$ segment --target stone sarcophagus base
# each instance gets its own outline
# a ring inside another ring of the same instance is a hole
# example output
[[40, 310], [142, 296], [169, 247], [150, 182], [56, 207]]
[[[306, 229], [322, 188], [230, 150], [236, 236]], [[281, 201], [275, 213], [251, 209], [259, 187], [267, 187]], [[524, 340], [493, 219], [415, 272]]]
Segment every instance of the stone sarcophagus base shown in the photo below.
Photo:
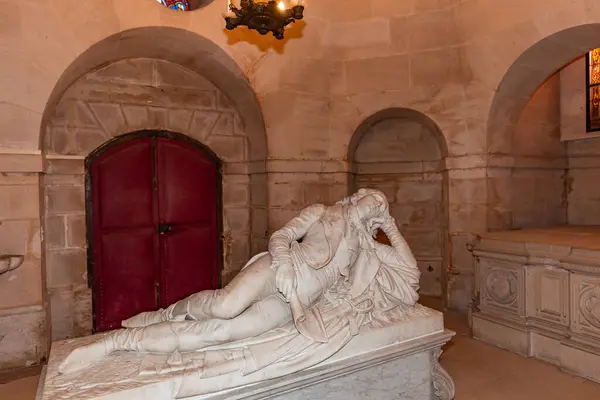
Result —
[[473, 337], [482, 341], [523, 355], [537, 358], [556, 365], [564, 370], [600, 383], [600, 226], [565, 226], [564, 227], [485, 233], [472, 250], [476, 260], [476, 296], [472, 312]]
[[[373, 399], [448, 400], [454, 398], [454, 383], [437, 361], [442, 347], [454, 334], [444, 329], [442, 314], [418, 304], [400, 321], [386, 327], [363, 330], [338, 352], [326, 360], [314, 366], [292, 374], [272, 379], [257, 380], [249, 375], [236, 374], [206, 379], [206, 384], [216, 388], [222, 383], [230, 388], [198, 396], [184, 397], [174, 397], [173, 393], [180, 392], [181, 385], [186, 385], [193, 372], [186, 370], [164, 374], [139, 374], [150, 366], [167, 362], [168, 356], [121, 352], [94, 364], [88, 369], [72, 375], [58, 375], [58, 365], [71, 350], [93, 340], [95, 336], [57, 342], [53, 344], [46, 373], [41, 380], [37, 400], [65, 400], [69, 399], [86, 400], [169, 400], [177, 398], [199, 399], [301, 399], [326, 398], [332, 400]], [[202, 385], [202, 378], [195, 376], [194, 385]], [[231, 388], [231, 379], [240, 384]]]

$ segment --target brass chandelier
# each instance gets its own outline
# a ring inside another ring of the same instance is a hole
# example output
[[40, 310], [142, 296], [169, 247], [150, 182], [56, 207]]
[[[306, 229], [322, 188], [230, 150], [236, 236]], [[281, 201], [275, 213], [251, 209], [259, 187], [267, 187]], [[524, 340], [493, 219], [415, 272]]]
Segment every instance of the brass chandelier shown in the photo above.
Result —
[[226, 29], [232, 30], [239, 26], [246, 26], [250, 29], [256, 30], [262, 35], [272, 32], [274, 37], [279, 40], [284, 39], [284, 30], [287, 25], [303, 18], [303, 10], [304, 12], [303, 0], [296, 0], [286, 4], [283, 0], [279, 1], [271, 0], [264, 2], [256, 2], [253, 0], [239, 0], [239, 8], [232, 4], [232, 0], [228, 0], [228, 12], [224, 16], [226, 23]]

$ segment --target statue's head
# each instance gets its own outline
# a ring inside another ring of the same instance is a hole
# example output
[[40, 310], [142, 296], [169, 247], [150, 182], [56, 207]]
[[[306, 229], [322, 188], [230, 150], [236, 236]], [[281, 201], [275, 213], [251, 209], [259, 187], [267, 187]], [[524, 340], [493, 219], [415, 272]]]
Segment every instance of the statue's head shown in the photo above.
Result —
[[389, 204], [386, 197], [383, 192], [375, 189], [369, 189], [365, 188], [359, 190], [349, 197], [341, 201], [341, 204], [346, 205], [352, 205], [355, 209], [358, 217], [362, 222], [369, 231], [379, 227], [373, 225], [372, 220], [382, 217], [389, 212]]

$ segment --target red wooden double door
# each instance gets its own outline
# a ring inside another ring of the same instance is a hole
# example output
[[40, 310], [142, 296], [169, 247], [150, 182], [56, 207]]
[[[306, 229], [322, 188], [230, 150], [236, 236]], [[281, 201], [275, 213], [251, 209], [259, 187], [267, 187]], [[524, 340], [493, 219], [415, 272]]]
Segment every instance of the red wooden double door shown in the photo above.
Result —
[[182, 135], [163, 132], [140, 132], [119, 138], [96, 151], [87, 159], [88, 237], [90, 271], [92, 279], [95, 332], [119, 328], [122, 320], [141, 312], [163, 308], [197, 291], [217, 288], [219, 284], [220, 241], [220, 178], [218, 160]]

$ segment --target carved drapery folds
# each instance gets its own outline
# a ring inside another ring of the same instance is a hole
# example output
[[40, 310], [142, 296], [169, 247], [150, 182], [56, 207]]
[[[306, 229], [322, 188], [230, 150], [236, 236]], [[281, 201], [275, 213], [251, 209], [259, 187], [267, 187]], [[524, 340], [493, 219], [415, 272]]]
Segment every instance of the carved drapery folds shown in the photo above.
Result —
[[454, 399], [455, 393], [455, 385], [453, 380], [445, 369], [439, 364], [439, 358], [442, 353], [442, 349], [438, 348], [432, 352], [432, 365], [431, 369], [432, 379], [432, 400], [450, 400]]

